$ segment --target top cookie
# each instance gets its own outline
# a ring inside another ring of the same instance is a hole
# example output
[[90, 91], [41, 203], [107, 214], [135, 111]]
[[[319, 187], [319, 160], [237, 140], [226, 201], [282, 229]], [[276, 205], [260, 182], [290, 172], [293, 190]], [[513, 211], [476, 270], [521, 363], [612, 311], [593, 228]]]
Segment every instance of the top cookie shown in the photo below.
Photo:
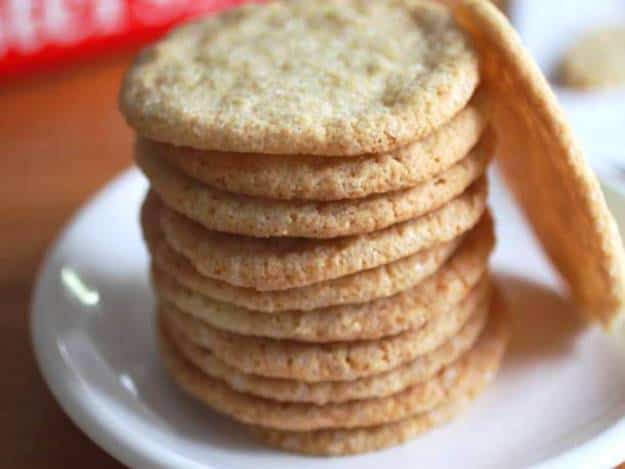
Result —
[[503, 15], [486, 0], [464, 0], [456, 9], [458, 19], [471, 33], [481, 53], [483, 78], [492, 98], [492, 124], [497, 132], [499, 148], [496, 152], [500, 168], [551, 260], [568, 284], [577, 302], [589, 316], [603, 324], [605, 328], [625, 336], [625, 254], [616, 223], [609, 211], [599, 185], [567, 123], [554, 95], [544, 77]]
[[449, 120], [467, 104], [479, 81], [478, 60], [476, 53], [446, 7], [435, 3], [406, 0], [321, 0], [317, 1], [293, 0], [264, 5], [246, 5], [180, 28], [142, 53], [125, 77], [120, 96], [120, 107], [130, 125], [143, 135], [155, 140], [207, 150], [264, 153], [334, 155], [352, 155], [387, 151], [421, 138]]

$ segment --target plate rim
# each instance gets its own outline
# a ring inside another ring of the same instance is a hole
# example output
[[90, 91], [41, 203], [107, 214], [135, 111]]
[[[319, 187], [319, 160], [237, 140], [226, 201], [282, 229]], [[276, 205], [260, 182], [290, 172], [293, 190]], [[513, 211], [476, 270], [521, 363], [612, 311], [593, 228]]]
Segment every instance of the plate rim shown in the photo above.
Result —
[[[30, 310], [30, 338], [36, 363], [47, 387], [70, 420], [98, 446], [114, 458], [131, 467], [146, 467], [164, 469], [183, 467], [197, 469], [217, 469], [212, 465], [200, 464], [170, 449], [143, 438], [124, 438], [123, 427], [116, 426], [104, 417], [106, 412], [94, 410], [88, 391], [79, 386], [71, 386], [78, 376], [67, 365], [55, 344], [54, 327], [49, 327], [45, 312], [45, 294], [57, 259], [69, 234], [80, 222], [85, 214], [95, 205], [136, 176], [137, 169], [132, 167], [121, 172], [83, 203], [65, 224], [47, 250], [37, 271], [31, 295]], [[625, 462], [625, 414], [619, 420], [590, 439], [575, 447], [531, 466], [535, 469], [549, 469], [579, 467], [586, 467], [591, 464], [595, 467], [609, 467]], [[625, 193], [618, 191], [619, 196], [625, 204]]]
[[54, 329], [50, 327], [45, 314], [45, 298], [47, 283], [52, 276], [57, 258], [68, 235], [97, 201], [105, 198], [132, 177], [137, 170], [133, 166], [117, 175], [83, 203], [64, 225], [47, 250], [36, 274], [30, 305], [30, 337], [36, 363], [46, 385], [64, 412], [77, 427], [95, 444], [115, 459], [130, 467], [146, 467], [162, 469], [169, 469], [173, 467], [186, 467], [194, 469], [214, 469], [209, 466], [202, 465], [142, 438], [123, 438], [123, 432], [103, 417], [103, 413], [94, 411], [90, 403], [91, 397], [79, 387], [69, 385], [73, 380], [61, 379], [68, 376], [75, 378], [72, 371], [63, 360], [50, 334]]

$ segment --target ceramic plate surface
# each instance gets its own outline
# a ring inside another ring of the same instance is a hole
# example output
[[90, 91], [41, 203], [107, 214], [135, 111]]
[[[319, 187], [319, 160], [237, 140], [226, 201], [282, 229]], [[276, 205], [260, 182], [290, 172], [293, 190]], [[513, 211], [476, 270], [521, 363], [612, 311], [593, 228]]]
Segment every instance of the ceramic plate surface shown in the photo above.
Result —
[[[578, 321], [559, 283], [496, 177], [492, 179], [492, 203], [496, 216], [499, 243], [492, 264], [514, 308], [513, 338], [501, 371], [493, 385], [456, 421], [402, 446], [362, 456], [328, 459], [296, 456], [264, 448], [247, 437], [243, 428], [217, 415], [182, 395], [169, 381], [157, 358], [154, 333], [153, 296], [147, 282], [148, 259], [138, 228], [138, 209], [147, 185], [135, 169], [117, 178], [77, 214], [52, 248], [40, 272], [32, 304], [32, 332], [36, 356], [49, 387], [70, 417], [100, 446], [128, 466], [150, 468], [251, 468], [257, 469], [304, 468], [377, 468], [452, 467], [473, 468], [525, 467], [602, 468], [625, 462], [625, 351], [596, 327], [586, 328]], [[625, 215], [625, 196], [613, 190], [609, 197], [621, 216]]]

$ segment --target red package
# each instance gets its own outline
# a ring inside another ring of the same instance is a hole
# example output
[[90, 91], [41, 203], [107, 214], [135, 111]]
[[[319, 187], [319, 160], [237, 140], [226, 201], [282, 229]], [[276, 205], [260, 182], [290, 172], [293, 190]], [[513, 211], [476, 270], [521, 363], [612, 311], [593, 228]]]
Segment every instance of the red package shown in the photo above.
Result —
[[0, 0], [0, 77], [4, 78], [80, 58], [93, 56], [105, 51], [141, 44], [155, 39], [175, 24], [200, 14], [214, 12], [247, 2], [245, 0]]

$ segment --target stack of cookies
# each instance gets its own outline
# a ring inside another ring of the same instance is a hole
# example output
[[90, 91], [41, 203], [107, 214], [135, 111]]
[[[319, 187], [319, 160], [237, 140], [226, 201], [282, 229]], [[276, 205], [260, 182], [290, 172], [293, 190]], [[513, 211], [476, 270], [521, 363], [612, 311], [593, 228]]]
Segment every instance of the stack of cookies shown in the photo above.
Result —
[[121, 95], [122, 111], [139, 134], [134, 157], [152, 185], [142, 209], [142, 227], [152, 258], [152, 278], [158, 301], [158, 326], [162, 358], [175, 382], [193, 397], [247, 425], [267, 443], [292, 451], [336, 455], [368, 451], [396, 444], [450, 419], [494, 377], [507, 339], [502, 303], [491, 283], [487, 263], [494, 244], [493, 225], [487, 209], [486, 167], [494, 151], [495, 137], [487, 122], [476, 53], [445, 7], [434, 2], [345, 0], [294, 1], [242, 7], [179, 29], [143, 53], [126, 76]]

